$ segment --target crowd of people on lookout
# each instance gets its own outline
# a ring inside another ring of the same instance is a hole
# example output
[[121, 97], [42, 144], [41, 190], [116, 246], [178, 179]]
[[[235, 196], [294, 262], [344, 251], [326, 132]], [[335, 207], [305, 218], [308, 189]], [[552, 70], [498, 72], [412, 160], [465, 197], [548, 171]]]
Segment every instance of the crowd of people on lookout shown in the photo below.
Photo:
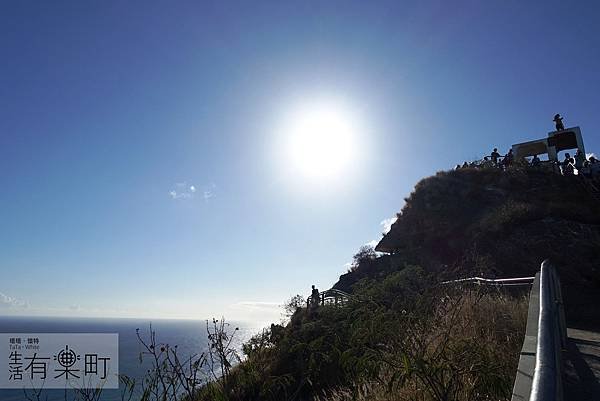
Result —
[[[588, 158], [581, 150], [577, 150], [573, 158], [570, 153], [565, 153], [563, 161], [558, 161], [552, 162], [560, 173], [567, 176], [577, 174], [585, 178], [600, 177], [600, 162], [596, 157], [592, 155]], [[490, 155], [485, 157], [482, 162], [473, 162], [469, 163], [465, 161], [462, 165], [457, 165], [456, 169], [487, 167], [499, 168], [503, 171], [515, 163], [515, 159], [512, 148], [503, 156], [499, 153], [497, 148], [494, 148]], [[532, 168], [540, 168], [543, 163], [538, 154], [533, 156], [529, 161], [525, 159], [520, 165]], [[565, 129], [560, 114], [556, 114], [553, 120], [557, 131], [562, 131]]]

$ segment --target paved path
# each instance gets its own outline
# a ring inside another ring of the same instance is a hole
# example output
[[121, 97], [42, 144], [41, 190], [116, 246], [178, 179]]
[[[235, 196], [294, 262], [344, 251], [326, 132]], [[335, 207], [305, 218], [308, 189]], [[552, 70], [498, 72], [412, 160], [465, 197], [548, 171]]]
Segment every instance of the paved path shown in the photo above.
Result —
[[563, 383], [565, 397], [565, 401], [591, 401], [596, 400], [600, 401], [600, 333], [576, 329], [567, 328], [568, 341], [567, 350], [564, 356], [565, 368], [565, 375]]

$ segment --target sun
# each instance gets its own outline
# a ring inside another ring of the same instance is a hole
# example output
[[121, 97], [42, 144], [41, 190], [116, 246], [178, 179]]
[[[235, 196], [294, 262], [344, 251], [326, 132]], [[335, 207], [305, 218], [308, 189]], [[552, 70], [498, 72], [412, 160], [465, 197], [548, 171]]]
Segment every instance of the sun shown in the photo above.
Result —
[[287, 139], [287, 162], [294, 171], [308, 178], [315, 179], [329, 179], [337, 177], [350, 166], [356, 155], [357, 127], [352, 115], [338, 104], [318, 102], [309, 104], [299, 108], [288, 117], [285, 127]]

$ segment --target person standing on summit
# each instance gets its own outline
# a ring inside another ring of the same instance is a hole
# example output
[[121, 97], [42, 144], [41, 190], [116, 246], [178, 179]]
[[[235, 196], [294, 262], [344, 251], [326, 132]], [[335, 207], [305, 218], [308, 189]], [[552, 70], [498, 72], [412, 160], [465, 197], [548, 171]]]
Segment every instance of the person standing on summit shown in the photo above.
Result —
[[496, 166], [498, 165], [498, 159], [500, 158], [500, 154], [498, 152], [497, 148], [494, 148], [490, 156], [492, 161], [495, 167]]
[[312, 285], [311, 300], [311, 305], [314, 309], [315, 308], [319, 305], [319, 290], [314, 286], [316, 285]]
[[565, 129], [562, 120], [564, 119], [559, 115], [561, 114], [556, 114], [554, 117], [553, 121], [555, 122], [556, 131], [561, 131]]

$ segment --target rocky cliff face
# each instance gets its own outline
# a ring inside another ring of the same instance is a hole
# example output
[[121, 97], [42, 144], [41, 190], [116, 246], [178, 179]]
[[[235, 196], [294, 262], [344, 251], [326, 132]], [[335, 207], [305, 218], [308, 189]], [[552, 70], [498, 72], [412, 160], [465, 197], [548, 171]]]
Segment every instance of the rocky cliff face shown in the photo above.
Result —
[[579, 181], [578, 177], [565, 177], [549, 172], [521, 169], [502, 171], [494, 169], [462, 169], [457, 171], [441, 172], [418, 183], [399, 214], [389, 233], [383, 237], [376, 249], [386, 255], [361, 262], [354, 271], [341, 276], [335, 288], [351, 291], [353, 284], [365, 277], [374, 278], [402, 268], [407, 264], [416, 264], [451, 278], [474, 274], [496, 277], [532, 276], [547, 257], [557, 266], [563, 285], [567, 315], [572, 324], [587, 323], [594, 319], [599, 322], [600, 288], [600, 205]]

